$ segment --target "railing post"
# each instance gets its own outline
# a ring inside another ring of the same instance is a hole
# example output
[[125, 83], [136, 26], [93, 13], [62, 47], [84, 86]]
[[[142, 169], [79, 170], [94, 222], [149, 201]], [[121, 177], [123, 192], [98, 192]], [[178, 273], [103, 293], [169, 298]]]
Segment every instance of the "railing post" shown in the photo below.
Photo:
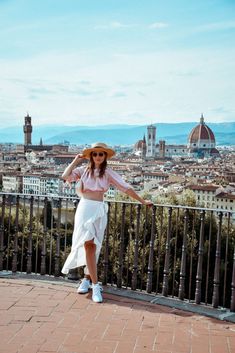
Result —
[[219, 295], [220, 275], [220, 267], [221, 247], [221, 238], [222, 224], [222, 220], [223, 214], [221, 211], [219, 214], [219, 220], [217, 236], [216, 245], [215, 265], [214, 273], [213, 288], [212, 306], [215, 308], [217, 308], [219, 304]]
[[59, 277], [60, 275], [60, 234], [61, 216], [61, 199], [59, 199], [58, 202], [58, 211], [56, 233], [56, 245], [55, 262], [55, 277]]
[[132, 280], [132, 284], [131, 286], [132, 290], [136, 290], [137, 286], [137, 280], [138, 262], [139, 244], [139, 239], [140, 221], [140, 215], [141, 207], [140, 203], [137, 207], [137, 217], [136, 232], [134, 246], [134, 256], [133, 267]]
[[231, 289], [231, 293], [230, 310], [231, 312], [235, 312], [235, 247], [234, 245], [233, 260], [233, 269], [232, 278]]
[[133, 250], [131, 244], [132, 246], [132, 242], [134, 231], [134, 224], [133, 220], [134, 214], [133, 210], [134, 206], [131, 202], [130, 207], [130, 221], [128, 229], [128, 233], [127, 238], [128, 238], [128, 242], [126, 250], [127, 251], [126, 260], [127, 258], [126, 265], [126, 288], [128, 288], [129, 284], [129, 272], [131, 272], [131, 277], [133, 272], [129, 271], [130, 267], [130, 252]]
[[122, 287], [122, 278], [123, 264], [124, 246], [124, 237], [125, 219], [125, 213], [126, 205], [124, 202], [122, 205], [122, 217], [121, 226], [120, 241], [119, 258], [118, 264], [117, 281], [117, 287], [120, 288]]
[[[174, 242], [174, 252], [173, 269], [172, 288], [172, 297], [176, 296], [175, 295], [175, 287], [176, 279], [175, 281], [177, 270], [177, 260], [178, 242], [179, 224], [180, 210], [179, 208], [177, 209], [175, 233]], [[182, 251], [181, 268], [183, 263], [184, 246], [182, 246]], [[183, 239], [184, 241], [184, 236], [185, 232], [183, 232]], [[183, 289], [183, 293], [185, 292], [185, 288]], [[179, 290], [180, 292], [180, 287]], [[178, 294], [179, 296], [179, 291]], [[185, 286], [185, 284], [183, 285]], [[185, 219], [185, 216], [184, 217]], [[184, 224], [185, 226], [185, 223]], [[181, 271], [182, 273], [182, 270]]]
[[169, 207], [168, 210], [168, 221], [167, 236], [165, 250], [166, 248], [165, 255], [164, 271], [163, 282], [163, 286], [162, 293], [165, 297], [166, 296], [168, 295], [168, 291], [169, 273], [170, 253], [170, 245], [171, 235], [172, 211], [172, 207]]
[[29, 225], [29, 231], [28, 240], [27, 257], [27, 267], [26, 271], [28, 274], [31, 273], [32, 269], [32, 240], [33, 222], [33, 203], [34, 199], [32, 195], [30, 198], [30, 208]]
[[[78, 268], [72, 268], [74, 269], [70, 269], [68, 275], [67, 279], [68, 278], [70, 280], [79, 280], [79, 273]], [[74, 218], [76, 213], [76, 212], [79, 201], [78, 198], [74, 203]]]
[[200, 237], [199, 242], [198, 257], [197, 272], [196, 279], [196, 283], [195, 300], [196, 304], [200, 304], [201, 300], [201, 294], [202, 274], [203, 257], [204, 247], [204, 231], [205, 215], [205, 211], [201, 211], [200, 214]]
[[160, 292], [159, 291], [160, 277], [160, 272], [161, 254], [162, 243], [163, 233], [163, 222], [164, 206], [161, 206], [159, 210], [160, 218], [160, 225], [158, 231], [158, 242], [157, 251], [156, 268], [156, 293]]
[[213, 211], [211, 211], [210, 214], [210, 219], [209, 234], [208, 243], [207, 260], [206, 278], [205, 299], [205, 304], [208, 304], [208, 293], [209, 279], [210, 261], [211, 244], [212, 230], [212, 219]]
[[11, 195], [9, 196], [8, 196], [7, 200], [9, 204], [8, 220], [7, 223], [7, 245], [6, 262], [6, 269], [8, 272], [9, 268], [10, 252], [10, 246], [11, 228], [11, 224], [12, 206], [12, 195]]
[[149, 294], [152, 290], [152, 286], [153, 268], [153, 258], [154, 250], [155, 232], [155, 226], [156, 210], [156, 206], [153, 206], [152, 208], [152, 212], [151, 231], [151, 236], [149, 246], [149, 254], [148, 267], [147, 282], [146, 289]]
[[188, 296], [189, 301], [191, 300], [192, 284], [193, 265], [193, 260], [194, 244], [194, 240], [196, 235], [195, 234], [195, 221], [196, 223], [195, 217], [196, 213], [194, 208], [192, 216], [192, 226], [190, 243], [190, 257], [189, 274], [189, 280], [188, 291], [189, 295]]
[[147, 229], [148, 211], [149, 207], [147, 206], [145, 206], [145, 217], [143, 233], [143, 243], [142, 247], [143, 249], [141, 265], [141, 274], [140, 287], [141, 292], [143, 288], [144, 274], [144, 269], [146, 261], [146, 241]]
[[0, 271], [4, 270], [3, 269], [4, 250], [4, 227], [5, 209], [5, 199], [6, 199], [5, 195], [2, 195], [2, 209], [1, 216], [0, 233]]
[[107, 225], [105, 234], [105, 238], [104, 243], [105, 243], [104, 254], [104, 273], [102, 283], [104, 285], [106, 285], [108, 280], [108, 266], [109, 248], [109, 232], [110, 214], [110, 208], [111, 206], [108, 202], [108, 210]]
[[228, 259], [228, 245], [229, 241], [230, 227], [230, 218], [231, 214], [229, 212], [228, 216], [227, 221], [228, 219], [227, 226], [226, 243], [225, 253], [224, 268], [224, 272], [223, 295], [223, 307], [225, 307], [226, 298], [227, 286], [227, 277]]
[[186, 269], [186, 263], [187, 245], [187, 241], [188, 223], [188, 210], [187, 208], [184, 212], [184, 228], [183, 239], [182, 250], [181, 263], [180, 276], [179, 295], [179, 299], [183, 300], [185, 295], [185, 287]]
[[48, 200], [46, 196], [44, 200], [43, 218], [43, 236], [41, 254], [41, 264], [40, 273], [41, 275], [45, 275], [46, 273], [46, 243], [47, 225], [47, 216], [48, 204]]
[[18, 256], [18, 240], [19, 222], [19, 195], [17, 195], [16, 198], [16, 214], [15, 218], [14, 235], [14, 239], [13, 252], [12, 267], [12, 271], [13, 273], [17, 272]]

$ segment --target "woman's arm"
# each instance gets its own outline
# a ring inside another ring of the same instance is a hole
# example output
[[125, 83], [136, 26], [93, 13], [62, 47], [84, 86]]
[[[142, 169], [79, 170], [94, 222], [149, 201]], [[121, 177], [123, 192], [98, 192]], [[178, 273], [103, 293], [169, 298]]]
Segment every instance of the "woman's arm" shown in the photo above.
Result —
[[116, 186], [119, 190], [140, 202], [145, 205], [150, 206], [154, 205], [153, 204], [153, 202], [149, 200], [145, 200], [138, 195], [129, 184], [125, 182], [119, 174], [111, 169], [112, 168], [107, 168], [108, 178], [109, 176], [109, 181], [112, 185]]
[[153, 204], [153, 202], [149, 200], [145, 200], [138, 195], [132, 188], [128, 189], [124, 192], [128, 195], [145, 205], [150, 206], [154, 205]]
[[76, 167], [81, 163], [83, 159], [83, 155], [81, 154], [77, 154], [75, 158], [74, 159], [65, 170], [62, 175], [62, 178], [65, 180], [67, 180], [71, 174], [73, 170]]

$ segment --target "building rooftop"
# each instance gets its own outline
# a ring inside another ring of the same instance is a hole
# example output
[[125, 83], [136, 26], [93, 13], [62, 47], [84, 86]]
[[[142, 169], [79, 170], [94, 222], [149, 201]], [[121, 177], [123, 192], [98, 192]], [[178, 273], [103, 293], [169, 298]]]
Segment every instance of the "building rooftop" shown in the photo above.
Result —
[[228, 193], [222, 192], [216, 195], [217, 198], [226, 199], [235, 200], [235, 194]]
[[218, 189], [219, 187], [220, 186], [212, 185], [208, 184], [210, 185], [191, 185], [187, 187], [193, 190], [211, 191], [214, 191]]

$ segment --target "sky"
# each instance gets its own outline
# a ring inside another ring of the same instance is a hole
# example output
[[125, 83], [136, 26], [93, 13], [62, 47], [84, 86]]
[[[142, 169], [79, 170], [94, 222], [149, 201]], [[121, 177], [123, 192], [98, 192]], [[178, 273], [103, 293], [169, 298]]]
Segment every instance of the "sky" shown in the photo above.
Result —
[[81, 125], [128, 124], [139, 125], [162, 122], [180, 122], [199, 121], [202, 112], [206, 122], [231, 122], [235, 120], [235, 0], [199, 0], [195, 1], [177, 0], [166, 1], [148, 0], [0, 0], [0, 128], [21, 125], [27, 112], [32, 117], [33, 125], [52, 124]]

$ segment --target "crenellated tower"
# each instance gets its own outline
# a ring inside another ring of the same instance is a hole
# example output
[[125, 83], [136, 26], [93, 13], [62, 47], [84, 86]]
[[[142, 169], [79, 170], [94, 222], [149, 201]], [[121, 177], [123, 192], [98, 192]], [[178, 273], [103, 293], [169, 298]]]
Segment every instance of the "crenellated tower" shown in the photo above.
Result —
[[23, 127], [24, 135], [24, 145], [31, 145], [32, 143], [32, 131], [31, 118], [28, 113], [27, 116], [25, 118], [25, 123]]

